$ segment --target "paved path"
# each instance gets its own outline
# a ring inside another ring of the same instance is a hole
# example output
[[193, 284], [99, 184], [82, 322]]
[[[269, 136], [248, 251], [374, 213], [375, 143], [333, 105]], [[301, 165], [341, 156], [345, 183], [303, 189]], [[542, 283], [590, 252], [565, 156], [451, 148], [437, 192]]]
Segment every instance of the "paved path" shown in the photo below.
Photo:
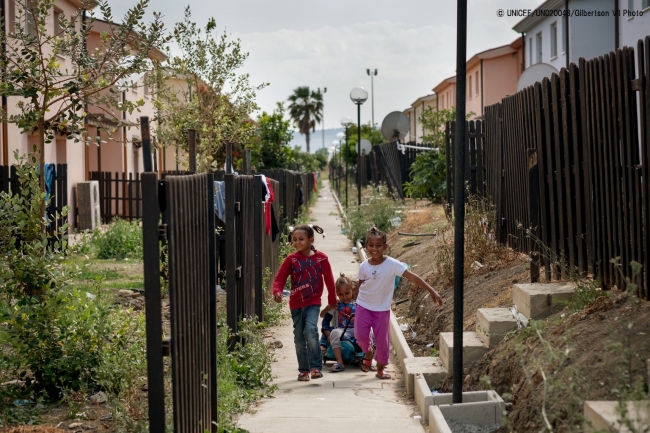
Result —
[[[277, 360], [272, 366], [278, 388], [273, 398], [263, 400], [253, 409], [253, 413], [243, 415], [237, 425], [253, 433], [285, 433], [295, 431], [372, 432], [423, 433], [424, 429], [414, 415], [418, 415], [417, 407], [406, 403], [401, 395], [404, 389], [402, 379], [390, 365], [388, 369], [395, 379], [386, 382], [375, 378], [373, 373], [365, 373], [350, 365], [345, 372], [329, 373], [330, 361], [324, 369], [324, 377], [310, 382], [297, 382], [298, 373], [291, 320], [285, 320], [282, 325], [271, 329], [275, 337], [283, 343], [283, 347], [275, 352]], [[356, 277], [358, 265], [351, 251], [351, 244], [344, 235], [340, 234], [338, 207], [325, 180], [318, 201], [312, 209], [313, 223], [324, 228], [326, 237], [316, 235], [315, 247], [328, 255], [336, 278], [340, 272]], [[327, 303], [325, 294], [323, 304]], [[391, 358], [391, 365], [396, 363]]]

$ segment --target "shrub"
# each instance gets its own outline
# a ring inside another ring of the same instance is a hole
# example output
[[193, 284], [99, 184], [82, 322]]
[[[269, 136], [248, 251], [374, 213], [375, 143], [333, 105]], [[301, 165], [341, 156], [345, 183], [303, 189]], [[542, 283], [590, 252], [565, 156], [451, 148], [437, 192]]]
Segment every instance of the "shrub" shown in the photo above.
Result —
[[392, 198], [386, 196], [386, 187], [381, 185], [377, 191], [373, 190], [373, 192], [369, 199], [369, 204], [358, 207], [349, 208], [347, 216], [350, 227], [348, 234], [348, 238], [354, 242], [358, 239], [365, 241], [366, 234], [369, 228], [374, 225], [380, 230], [387, 232], [392, 229], [391, 219], [396, 217], [399, 206]]
[[99, 259], [117, 259], [121, 260], [127, 258], [142, 259], [143, 255], [142, 238], [142, 230], [138, 221], [130, 222], [116, 218], [104, 232], [96, 231], [93, 235], [92, 241]]
[[404, 193], [414, 199], [428, 199], [433, 203], [445, 201], [446, 193], [446, 167], [445, 154], [434, 150], [421, 152], [416, 158], [409, 170], [413, 181], [404, 183]]

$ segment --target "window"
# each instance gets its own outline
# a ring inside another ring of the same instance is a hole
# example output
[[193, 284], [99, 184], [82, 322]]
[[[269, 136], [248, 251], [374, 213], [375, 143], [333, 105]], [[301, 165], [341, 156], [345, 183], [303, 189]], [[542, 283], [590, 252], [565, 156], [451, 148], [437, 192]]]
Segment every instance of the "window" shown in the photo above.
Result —
[[542, 61], [542, 34], [540, 31], [536, 36], [536, 63], [541, 63]]
[[628, 4], [627, 9], [630, 10], [634, 10], [634, 0], [628, 0]]
[[441, 102], [441, 108], [443, 108], [444, 110], [445, 106], [445, 97], [446, 96], [442, 95]]
[[60, 25], [60, 19], [62, 15], [61, 11], [55, 9], [53, 12], [54, 28], [54, 35], [58, 35], [62, 33], [62, 29]]
[[557, 57], [557, 22], [555, 22], [551, 24], [550, 29], [550, 34], [551, 54], [551, 58], [553, 58]]
[[532, 38], [529, 38], [529, 45], [528, 49], [529, 53], [529, 67], [532, 66], [533, 62], [533, 47]]
[[642, 10], [644, 10], [648, 8], [650, 8], [650, 0], [642, 0]]
[[479, 72], [477, 71], [475, 75], [476, 77], [476, 81], [475, 79], [476, 85], [476, 94], [478, 97], [479, 93]]
[[33, 11], [36, 6], [34, 3], [34, 0], [25, 0], [25, 9], [24, 13], [25, 19], [25, 33], [32, 36], [37, 37], [37, 26], [34, 19]]
[[472, 77], [473, 76], [469, 75], [468, 80], [468, 90], [469, 88], [468, 95], [468, 99], [471, 99], [472, 95]]

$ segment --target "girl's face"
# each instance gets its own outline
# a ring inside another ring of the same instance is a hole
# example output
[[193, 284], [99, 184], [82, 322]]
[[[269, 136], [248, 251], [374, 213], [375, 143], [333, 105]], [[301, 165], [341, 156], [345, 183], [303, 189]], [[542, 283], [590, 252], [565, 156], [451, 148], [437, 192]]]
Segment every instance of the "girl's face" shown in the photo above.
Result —
[[344, 284], [339, 284], [337, 287], [337, 295], [341, 303], [350, 303], [353, 299], [353, 292], [351, 286], [348, 284], [342, 283]]
[[295, 230], [292, 234], [292, 244], [296, 251], [300, 252], [305, 255], [310, 255], [311, 247], [314, 242], [314, 237], [310, 238], [306, 232], [302, 230]]
[[388, 245], [384, 242], [382, 236], [372, 236], [367, 238], [365, 246], [372, 260], [382, 260], [384, 253], [386, 250]]

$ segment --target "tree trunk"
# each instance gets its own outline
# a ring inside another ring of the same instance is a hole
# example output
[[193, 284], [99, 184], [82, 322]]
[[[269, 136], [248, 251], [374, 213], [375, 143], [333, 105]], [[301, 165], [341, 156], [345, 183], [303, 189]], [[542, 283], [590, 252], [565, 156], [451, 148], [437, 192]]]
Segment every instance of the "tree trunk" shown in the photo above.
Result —
[[[39, 174], [40, 190], [43, 195], [46, 191], [45, 186], [45, 158], [44, 154], [45, 138], [45, 121], [41, 118], [38, 122], [38, 132], [39, 144], [38, 148], [39, 158]], [[45, 201], [41, 200], [40, 203], [39, 215], [43, 218], [41, 221], [41, 230], [44, 234], [46, 228], [45, 223]]]
[[307, 153], [310, 153], [310, 133], [308, 130], [305, 135], [306, 143], [306, 149]]

